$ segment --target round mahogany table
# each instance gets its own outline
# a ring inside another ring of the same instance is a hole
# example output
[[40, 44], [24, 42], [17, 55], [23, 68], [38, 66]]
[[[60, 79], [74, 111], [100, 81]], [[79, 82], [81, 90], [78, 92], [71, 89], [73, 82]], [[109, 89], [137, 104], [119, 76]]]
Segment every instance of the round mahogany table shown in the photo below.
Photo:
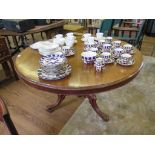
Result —
[[37, 50], [31, 49], [32, 48], [27, 48], [20, 53], [17, 57], [15, 63], [15, 68], [20, 78], [24, 80], [27, 84], [38, 89], [58, 94], [58, 98], [57, 102], [53, 105], [49, 105], [47, 111], [51, 112], [57, 108], [64, 99], [66, 95], [74, 95], [87, 97], [89, 100], [89, 102], [100, 117], [105, 121], [109, 121], [109, 116], [101, 111], [98, 106], [96, 102], [96, 98], [95, 93], [103, 92], [108, 90], [113, 89], [125, 84], [131, 80], [137, 75], [140, 70], [142, 66], [142, 53], [138, 50], [134, 48], [135, 52], [134, 57], [135, 61], [134, 65], [130, 66], [122, 66], [116, 63], [110, 64], [105, 65], [105, 69], [101, 72], [96, 72], [93, 64], [84, 64], [81, 58], [81, 54], [84, 46], [82, 40], [81, 42], [81, 37], [77, 37], [78, 42], [75, 46], [76, 54], [72, 56], [68, 57], [68, 63], [72, 66], [72, 70], [71, 74], [63, 79], [52, 81], [43, 80], [38, 77], [37, 71], [40, 67], [39, 60], [41, 56], [40, 55]]

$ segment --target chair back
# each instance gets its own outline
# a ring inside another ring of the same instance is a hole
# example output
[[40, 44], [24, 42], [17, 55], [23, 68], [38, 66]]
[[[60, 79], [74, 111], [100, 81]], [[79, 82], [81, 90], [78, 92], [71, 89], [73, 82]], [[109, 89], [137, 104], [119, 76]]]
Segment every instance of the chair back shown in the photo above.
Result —
[[136, 40], [134, 44], [135, 44], [135, 46], [139, 48], [140, 45], [143, 39], [145, 31], [147, 20], [144, 20], [141, 26], [140, 27], [136, 37]]
[[6, 62], [6, 58], [7, 60], [10, 56], [11, 58], [11, 55], [7, 45], [6, 41], [4, 37], [0, 37], [0, 63], [4, 62], [5, 60]]
[[111, 35], [111, 31], [114, 24], [114, 19], [106, 19], [102, 21], [100, 29], [101, 30], [99, 31], [104, 33], [104, 36], [110, 36]]
[[5, 106], [4, 101], [0, 96], [0, 121], [2, 121], [3, 116], [7, 114], [8, 112], [6, 105]]
[[123, 21], [123, 19], [114, 19], [114, 25], [117, 25], [118, 23], [118, 27], [119, 25], [120, 27]]

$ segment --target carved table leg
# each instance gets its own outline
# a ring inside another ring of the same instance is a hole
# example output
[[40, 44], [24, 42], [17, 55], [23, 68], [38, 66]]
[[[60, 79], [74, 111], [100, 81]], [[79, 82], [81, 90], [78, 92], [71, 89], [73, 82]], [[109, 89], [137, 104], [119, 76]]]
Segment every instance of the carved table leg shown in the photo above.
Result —
[[105, 121], [107, 121], [105, 122], [109, 121], [109, 116], [101, 111], [98, 106], [96, 102], [96, 96], [94, 95], [86, 95], [85, 98], [86, 96], [89, 100], [89, 102], [98, 115]]
[[58, 98], [55, 104], [53, 105], [51, 105], [47, 106], [47, 111], [49, 112], [53, 112], [55, 109], [56, 111], [56, 109], [61, 103], [65, 98], [66, 95], [64, 95], [58, 94]]

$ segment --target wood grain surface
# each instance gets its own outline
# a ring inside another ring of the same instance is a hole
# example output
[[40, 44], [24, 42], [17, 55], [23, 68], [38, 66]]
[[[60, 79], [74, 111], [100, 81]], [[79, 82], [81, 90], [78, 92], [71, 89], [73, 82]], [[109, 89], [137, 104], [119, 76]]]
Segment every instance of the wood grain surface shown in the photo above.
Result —
[[115, 63], [113, 64], [107, 64], [102, 72], [98, 73], [96, 72], [94, 67], [93, 64], [88, 65], [84, 64], [81, 58], [81, 53], [83, 50], [83, 42], [81, 41], [81, 37], [77, 36], [78, 42], [75, 46], [76, 53], [74, 56], [68, 57], [68, 63], [72, 66], [72, 70], [71, 74], [63, 79], [54, 81], [50, 81], [39, 79], [37, 72], [38, 71], [36, 70], [40, 68], [39, 61], [40, 57], [41, 57], [37, 50], [34, 50], [30, 48], [27, 48], [20, 53], [17, 57], [15, 62], [16, 72], [17, 70], [19, 76], [28, 84], [39, 89], [40, 89], [56, 93], [67, 94], [75, 94], [94, 93], [101, 92], [108, 89], [108, 87], [110, 88], [115, 85], [117, 85], [123, 82], [127, 81], [136, 75], [139, 71], [142, 66], [142, 55], [140, 51], [134, 48], [135, 52], [134, 56], [135, 62], [135, 64], [131, 66], [126, 67]]

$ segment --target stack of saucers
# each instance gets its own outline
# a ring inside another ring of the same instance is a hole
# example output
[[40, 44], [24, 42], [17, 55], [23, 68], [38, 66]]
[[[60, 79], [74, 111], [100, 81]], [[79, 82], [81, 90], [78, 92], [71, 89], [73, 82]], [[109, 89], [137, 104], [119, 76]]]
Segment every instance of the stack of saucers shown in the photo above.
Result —
[[54, 43], [48, 43], [50, 44], [46, 44], [42, 46], [38, 49], [40, 54], [43, 56], [47, 56], [55, 53], [60, 51], [60, 48], [58, 44]]
[[61, 50], [61, 49], [58, 44], [54, 43], [53, 43], [50, 41], [40, 41], [35, 43], [29, 46], [32, 47], [30, 48], [37, 49], [42, 56], [45, 56], [50, 55]]
[[56, 80], [61, 79], [65, 77], [71, 73], [71, 67], [72, 66], [68, 65], [67, 60], [65, 57], [58, 57], [54, 55], [47, 55], [49, 56], [45, 56], [40, 59], [40, 66], [41, 66], [39, 70], [38, 69], [38, 74], [40, 78], [47, 80]]

